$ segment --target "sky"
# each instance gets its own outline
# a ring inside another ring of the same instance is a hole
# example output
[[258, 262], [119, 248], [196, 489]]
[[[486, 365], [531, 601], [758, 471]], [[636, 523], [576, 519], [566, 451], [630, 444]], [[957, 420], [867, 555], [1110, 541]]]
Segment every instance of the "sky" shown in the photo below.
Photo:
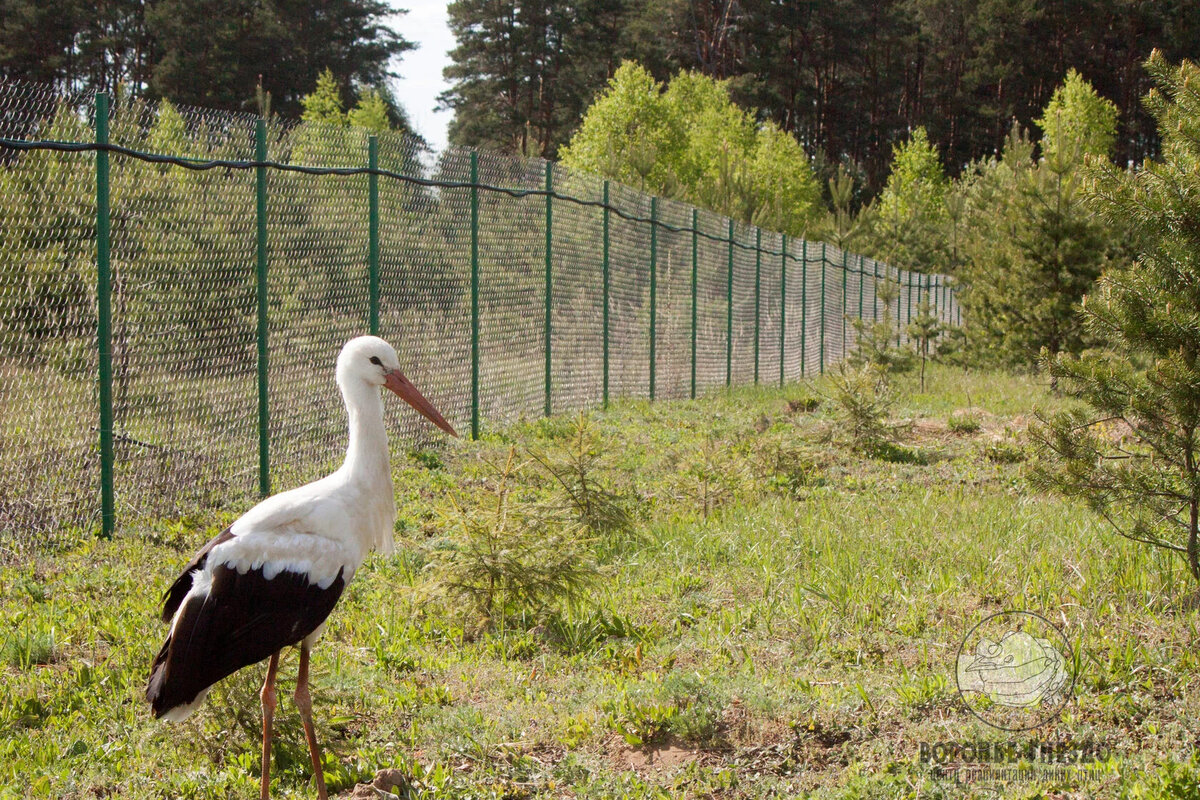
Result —
[[450, 63], [447, 52], [454, 47], [455, 41], [447, 25], [446, 10], [447, 3], [443, 0], [389, 0], [391, 7], [398, 9], [408, 9], [408, 14], [391, 16], [389, 22], [396, 31], [418, 47], [404, 54], [397, 69], [401, 77], [392, 83], [396, 97], [407, 111], [416, 130], [437, 150], [443, 149], [447, 141], [446, 128], [454, 113], [448, 111], [435, 111], [438, 95], [449, 87], [442, 77], [442, 69]]

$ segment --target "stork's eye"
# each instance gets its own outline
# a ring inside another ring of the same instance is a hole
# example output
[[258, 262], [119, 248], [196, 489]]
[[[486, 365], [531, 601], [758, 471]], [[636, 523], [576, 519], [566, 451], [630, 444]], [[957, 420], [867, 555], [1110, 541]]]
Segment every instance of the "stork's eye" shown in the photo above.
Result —
[[377, 357], [373, 356], [368, 360], [373, 364], [377, 366], [382, 366], [382, 361]]

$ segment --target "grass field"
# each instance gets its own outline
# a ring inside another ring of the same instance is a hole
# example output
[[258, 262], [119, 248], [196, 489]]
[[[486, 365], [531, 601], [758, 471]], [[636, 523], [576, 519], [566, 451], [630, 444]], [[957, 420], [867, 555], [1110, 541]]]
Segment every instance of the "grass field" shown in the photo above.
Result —
[[[840, 420], [820, 381], [776, 390], [743, 389], [694, 402], [623, 402], [588, 418], [599, 454], [592, 476], [618, 498], [631, 523], [615, 532], [591, 534], [576, 547], [599, 575], [575, 600], [482, 616], [442, 589], [457, 511], [448, 498], [484, 507], [510, 451], [523, 466], [513, 481], [523, 502], [535, 504], [553, 496], [553, 483], [529, 454], [552, 460], [569, 451], [578, 419], [568, 414], [491, 433], [481, 442], [405, 454], [396, 442], [397, 554], [370, 558], [342, 599], [315, 654], [314, 695], [330, 788], [344, 794], [382, 769], [399, 769], [406, 780], [392, 792], [414, 797], [879, 797], [1200, 797], [1200, 631], [1195, 592], [1179, 561], [1117, 539], [1086, 509], [1033, 491], [1023, 479], [1030, 455], [1021, 435], [1035, 408], [1056, 403], [1032, 378], [935, 367], [925, 393], [905, 376], [894, 416], [911, 423], [888, 460], [865, 457], [839, 441]], [[141, 698], [147, 668], [165, 632], [155, 613], [158, 597], [195, 549], [229, 520], [176, 519], [0, 572], [0, 797], [216, 798], [257, 796], [260, 667], [248, 669], [215, 691], [204, 709], [179, 726], [154, 722]], [[976, 621], [1003, 609], [1036, 610], [1059, 626], [1071, 644], [1076, 682], [1063, 715], [1035, 731], [1011, 735], [987, 726], [969, 713], [956, 694], [954, 662], [961, 640]], [[1037, 768], [1017, 782], [957, 786], [919, 761], [921, 743], [1033, 741], [1100, 742], [1105, 756], [1080, 773]], [[297, 658], [284, 657], [274, 797], [314, 797], [298, 718], [289, 699]]]

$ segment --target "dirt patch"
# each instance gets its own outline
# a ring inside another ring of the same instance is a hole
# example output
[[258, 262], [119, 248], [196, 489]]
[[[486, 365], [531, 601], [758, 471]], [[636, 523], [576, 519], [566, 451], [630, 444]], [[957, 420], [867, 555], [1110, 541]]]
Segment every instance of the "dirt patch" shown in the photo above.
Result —
[[368, 784], [357, 784], [349, 796], [350, 800], [379, 800], [400, 795], [406, 794], [412, 785], [410, 779], [401, 769], [385, 769], [377, 772], [372, 782]]
[[615, 768], [634, 771], [641, 773], [673, 771], [685, 766], [701, 756], [701, 751], [686, 746], [682, 741], [670, 740], [657, 745], [631, 748], [618, 739], [609, 743], [614, 749], [610, 750], [610, 761]]

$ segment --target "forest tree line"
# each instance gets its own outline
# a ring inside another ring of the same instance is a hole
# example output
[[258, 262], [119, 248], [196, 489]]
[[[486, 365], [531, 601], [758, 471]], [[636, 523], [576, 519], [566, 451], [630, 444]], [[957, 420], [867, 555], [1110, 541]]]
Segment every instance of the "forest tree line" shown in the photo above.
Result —
[[[1136, 163], [1158, 151], [1156, 128], [1139, 99], [1151, 88], [1143, 63], [1156, 47], [1169, 62], [1200, 57], [1200, 1], [1142, 3], [1134, 0], [815, 0], [801, 3], [772, 0], [456, 0], [447, 7], [456, 42], [446, 74], [452, 85], [440, 100], [455, 111], [449, 138], [457, 144], [553, 158], [577, 129], [583, 113], [625, 59], [640, 63], [660, 82], [684, 70], [727, 81], [734, 102], [796, 137], [826, 179], [842, 164], [856, 177], [856, 202], [880, 192], [887, 177], [892, 147], [923, 127], [954, 176], [976, 158], [999, 154], [1014, 121], [1027, 130], [1070, 68], [1078, 71], [1120, 112], [1112, 159], [1118, 164]], [[232, 110], [260, 110], [267, 92], [275, 112], [294, 117], [322, 71], [329, 68], [348, 107], [364, 86], [386, 93], [389, 79], [403, 74], [402, 57], [419, 37], [402, 13], [379, 0], [64, 0], [0, 0], [0, 78], [45, 82], [76, 89], [123, 90], [137, 97]], [[404, 112], [393, 103], [393, 119], [402, 122]]]
[[1116, 163], [1138, 162], [1158, 149], [1153, 119], [1140, 104], [1151, 83], [1142, 65], [1155, 47], [1170, 61], [1200, 56], [1200, 2], [1147, 3], [1130, 0], [1068, 0], [1064, 2], [993, 0], [823, 0], [802, 3], [771, 0], [457, 0], [448, 9], [458, 44], [446, 76], [454, 82], [442, 100], [456, 111], [450, 138], [459, 144], [508, 148], [552, 158], [571, 137], [584, 110], [626, 58], [642, 64], [660, 82], [685, 69], [727, 81], [736, 103], [794, 135], [828, 176], [842, 163], [854, 172], [865, 197], [880, 191], [886, 178], [893, 146], [922, 126], [953, 176], [976, 158], [999, 154], [1014, 121], [1028, 130], [1070, 68], [1076, 69], [1120, 111], [1113, 156]]
[[[1200, 4], [1192, 2], [927, 0], [782, 3], [765, 0], [457, 0], [447, 7], [457, 43], [443, 101], [455, 110], [450, 139], [461, 145], [560, 159], [567, 165], [795, 236], [824, 240], [902, 268], [951, 274], [960, 282], [971, 356], [1013, 364], [1033, 364], [1042, 349], [1077, 351], [1097, 342], [1080, 324], [1075, 308], [1107, 267], [1129, 261], [1135, 244], [1117, 219], [1099, 220], [1084, 200], [1085, 161], [1100, 159], [1120, 169], [1158, 155], [1159, 135], [1143, 102], [1150, 80], [1145, 58], [1157, 47], [1162, 64], [1196, 57], [1200, 44]], [[271, 96], [271, 111], [316, 122], [405, 129], [402, 113], [387, 94], [387, 81], [411, 43], [387, 26], [398, 18], [379, 0], [332, 0], [318, 5], [297, 0], [117, 0], [88, 8], [79, 0], [0, 0], [0, 76], [46, 81], [74, 89], [119, 89], [129, 99], [168, 97], [181, 102], [243, 111]]]
[[[302, 98], [312, 91], [321, 72], [328, 69], [336, 79], [344, 103], [351, 105], [364, 86], [386, 93], [388, 79], [394, 75], [394, 60], [414, 46], [389, 24], [403, 15], [380, 0], [27, 0], [0, 0], [0, 78], [51, 84], [62, 90], [123, 92], [132, 99], [167, 99], [174, 103], [234, 111], [275, 112], [285, 116], [299, 116]], [[393, 115], [401, 122], [402, 110], [393, 103]]]

